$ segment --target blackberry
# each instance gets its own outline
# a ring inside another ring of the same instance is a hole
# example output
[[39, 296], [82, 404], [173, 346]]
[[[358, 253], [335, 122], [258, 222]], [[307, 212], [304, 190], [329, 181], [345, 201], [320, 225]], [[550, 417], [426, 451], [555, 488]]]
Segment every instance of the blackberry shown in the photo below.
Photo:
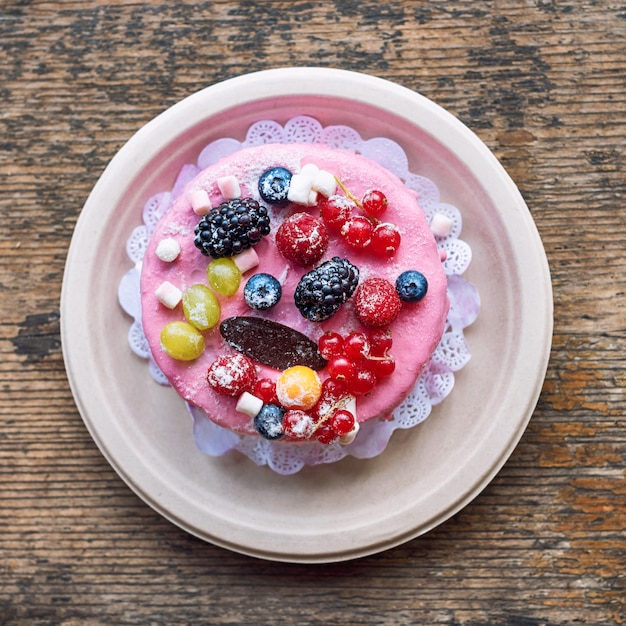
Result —
[[320, 322], [331, 318], [354, 292], [358, 284], [359, 276], [358, 268], [351, 264], [348, 260], [334, 257], [301, 277], [295, 291], [294, 298], [296, 307], [305, 318], [313, 322]]
[[214, 258], [229, 257], [237, 254], [259, 242], [261, 238], [270, 233], [270, 220], [266, 208], [250, 197], [221, 203], [202, 218], [195, 228], [194, 244], [204, 255]]

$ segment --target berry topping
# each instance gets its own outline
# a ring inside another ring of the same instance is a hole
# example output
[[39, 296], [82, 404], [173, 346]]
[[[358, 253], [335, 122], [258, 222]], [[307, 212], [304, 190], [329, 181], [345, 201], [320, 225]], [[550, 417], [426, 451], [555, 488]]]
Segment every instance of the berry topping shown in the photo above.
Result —
[[359, 270], [346, 259], [335, 257], [304, 275], [299, 281], [294, 294], [295, 305], [305, 318], [313, 322], [320, 322], [331, 318], [354, 292], [358, 284]]
[[257, 273], [249, 278], [244, 288], [243, 294], [246, 302], [250, 308], [263, 311], [271, 308], [278, 303], [282, 295], [282, 290], [280, 282], [270, 274], [262, 273]]
[[326, 199], [323, 199], [319, 204], [321, 216], [328, 228], [334, 231], [340, 231], [342, 227], [351, 215], [353, 209], [357, 209], [355, 203], [343, 196], [338, 195], [334, 195]]
[[377, 376], [364, 364], [360, 364], [356, 369], [356, 371], [350, 382], [350, 391], [355, 395], [364, 395], [370, 392], [375, 386], [378, 381]]
[[370, 350], [370, 341], [368, 337], [365, 333], [354, 331], [349, 334], [344, 340], [343, 344], [345, 355], [352, 359], [366, 358], [369, 354]]
[[342, 227], [340, 232], [346, 242], [351, 246], [359, 249], [363, 249], [369, 245], [373, 235], [374, 227], [372, 223], [367, 217], [360, 215], [356, 215], [349, 218]]
[[354, 375], [356, 370], [354, 362], [345, 355], [340, 354], [331, 358], [328, 363], [328, 372], [331, 379], [349, 385], [351, 380]]
[[385, 279], [375, 277], [364, 280], [356, 291], [354, 299], [356, 313], [358, 318], [364, 325], [372, 327], [381, 327], [389, 325], [396, 319], [401, 309], [402, 303], [393, 285]]
[[224, 296], [230, 297], [238, 291], [241, 280], [241, 271], [231, 258], [219, 258], [212, 261], [208, 264], [206, 272], [209, 285], [218, 293]]
[[346, 435], [354, 429], [355, 421], [354, 415], [346, 409], [339, 409], [334, 413], [330, 419], [330, 425], [334, 433], [338, 436]]
[[317, 344], [312, 340], [302, 333], [284, 325], [266, 318], [247, 316], [238, 316], [223, 320], [220, 325], [220, 332], [223, 338], [231, 347], [250, 358], [270, 367], [281, 370], [297, 365], [305, 365], [315, 370], [320, 370], [326, 365], [326, 361], [319, 352]]
[[220, 304], [217, 298], [211, 290], [205, 284], [193, 284], [184, 291], [182, 298], [184, 315], [191, 325], [200, 330], [206, 330], [218, 323], [221, 312]]
[[318, 375], [314, 370], [305, 366], [294, 366], [283, 371], [278, 378], [276, 382], [276, 390], [279, 402], [284, 408], [296, 408], [306, 410], [311, 409], [319, 400], [322, 390], [322, 385]]
[[395, 287], [399, 296], [403, 301], [410, 302], [417, 302], [424, 298], [428, 289], [428, 283], [426, 277], [418, 271], [414, 270], [407, 270], [398, 276]]
[[258, 379], [254, 387], [254, 395], [262, 399], [264, 403], [271, 404], [278, 404], [278, 400], [276, 392], [276, 386], [275, 382], [268, 378]]
[[161, 348], [171, 357], [177, 360], [186, 361], [190, 361], [199, 357], [204, 350], [204, 339], [202, 335], [195, 327], [188, 323], [181, 321], [173, 321], [165, 325], [162, 330], [160, 336]]
[[300, 409], [291, 409], [286, 412], [283, 418], [283, 422], [284, 434], [289, 437], [296, 439], [309, 439], [313, 434], [315, 430], [315, 422], [310, 414]]
[[253, 391], [257, 378], [257, 371], [252, 361], [245, 356], [240, 354], [235, 354], [231, 355], [221, 355], [209, 366], [207, 374], [207, 380], [210, 386], [218, 393], [222, 395], [233, 396], [238, 396], [246, 391], [250, 392]]
[[386, 196], [380, 190], [367, 190], [361, 200], [361, 204], [364, 211], [369, 215], [374, 217], [378, 217], [386, 211], [388, 203]]
[[194, 244], [206, 256], [210, 256], [214, 258], [228, 257], [239, 253], [257, 243], [270, 232], [270, 220], [267, 213], [267, 209], [251, 198], [244, 198], [222, 203], [211, 211], [201, 219], [195, 228]]
[[325, 444], [329, 444], [334, 442], [338, 439], [338, 435], [334, 431], [330, 423], [325, 421], [315, 432], [315, 436], [317, 440], [321, 443]]
[[259, 435], [268, 440], [276, 440], [284, 436], [284, 431], [282, 423], [285, 411], [282, 407], [272, 404], [264, 404], [260, 411], [254, 418], [254, 426]]
[[376, 357], [386, 356], [388, 351], [392, 346], [392, 332], [388, 329], [374, 329], [369, 332], [370, 346], [370, 355]]
[[380, 223], [374, 228], [370, 244], [370, 249], [378, 256], [384, 258], [390, 258], [396, 253], [401, 241], [401, 236], [399, 230], [395, 225], [388, 223]]
[[321, 353], [325, 360], [343, 353], [343, 338], [339, 333], [332, 331], [326, 331], [320, 338], [318, 341], [318, 346]]
[[276, 232], [275, 239], [276, 245], [281, 254], [288, 260], [298, 265], [305, 267], [312, 266], [320, 260], [328, 248], [329, 240], [328, 230], [321, 219], [304, 212], [300, 212], [292, 215], [283, 221]]
[[261, 175], [258, 185], [259, 194], [264, 201], [270, 204], [283, 205], [289, 202], [287, 198], [292, 177], [292, 173], [287, 169], [283, 167], [275, 167], [268, 170]]

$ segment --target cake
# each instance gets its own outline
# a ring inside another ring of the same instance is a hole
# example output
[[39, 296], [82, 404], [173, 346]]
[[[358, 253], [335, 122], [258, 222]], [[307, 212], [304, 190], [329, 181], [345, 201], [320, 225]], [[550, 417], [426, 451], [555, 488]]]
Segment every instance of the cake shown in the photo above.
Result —
[[[400, 178], [375, 161], [351, 151], [320, 144], [294, 143], [247, 146], [202, 169], [185, 187], [152, 231], [141, 265], [141, 322], [153, 359], [178, 394], [218, 426], [236, 434], [269, 440], [283, 445], [352, 443], [362, 424], [388, 420], [412, 390], [442, 338], [449, 309], [448, 280], [442, 265], [445, 257], [415, 193]], [[434, 230], [444, 237], [451, 221], [440, 214]]]

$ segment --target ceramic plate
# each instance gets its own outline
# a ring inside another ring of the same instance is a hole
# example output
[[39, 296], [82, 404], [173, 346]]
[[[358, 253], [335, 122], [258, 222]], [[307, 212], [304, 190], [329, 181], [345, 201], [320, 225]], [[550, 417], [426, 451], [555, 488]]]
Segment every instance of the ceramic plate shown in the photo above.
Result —
[[[173, 106], [136, 133], [112, 160], [90, 195], [79, 218], [68, 256], [61, 303], [63, 348], [69, 380], [79, 410], [93, 438], [114, 469], [141, 498], [169, 520], [202, 539], [235, 551], [265, 559], [306, 563], [339, 561], [375, 553], [412, 539], [437, 526], [472, 500], [498, 472], [519, 440], [533, 412], [545, 374], [550, 349], [552, 325], [551, 283], [544, 250], [528, 209], [513, 182], [484, 144], [456, 118], [419, 94], [379, 78], [338, 70], [311, 68], [287, 68], [251, 74], [210, 86]], [[465, 333], [473, 358], [457, 376], [454, 391], [425, 422], [412, 430], [395, 432], [385, 453], [371, 460], [346, 459], [330, 465], [307, 468], [293, 476], [280, 476], [236, 453], [217, 459], [197, 452], [184, 404], [171, 389], [158, 386], [150, 377], [146, 362], [131, 354], [126, 340], [130, 321], [117, 304], [117, 286], [130, 264], [124, 250], [127, 237], [140, 220], [142, 206], [151, 195], [170, 188], [182, 163], [194, 162], [201, 148], [220, 136], [243, 139], [247, 128], [255, 121], [270, 118], [282, 123], [297, 114], [312, 115], [324, 125], [345, 124], [357, 129], [363, 138], [386, 136], [401, 144], [409, 157], [411, 171], [432, 179], [441, 189], [441, 199], [463, 211], [463, 237], [473, 248], [473, 262], [464, 276], [478, 287], [482, 303], [481, 316]]]

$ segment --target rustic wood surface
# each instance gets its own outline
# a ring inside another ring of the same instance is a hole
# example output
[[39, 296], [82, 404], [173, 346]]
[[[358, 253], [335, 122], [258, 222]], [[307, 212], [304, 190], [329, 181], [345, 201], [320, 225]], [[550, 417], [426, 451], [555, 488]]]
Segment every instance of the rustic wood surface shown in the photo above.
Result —
[[[289, 2], [191, 2], [112, 0], [105, 5], [77, 0], [3, 0], [0, 4], [0, 290], [0, 624], [415, 624], [536, 626], [570, 624], [626, 624], [626, 514], [625, 453], [626, 313], [625, 292], [626, 5], [621, 0], [379, 1]], [[264, 562], [234, 554], [193, 538], [153, 512], [120, 480], [93, 443], [76, 409], [65, 375], [59, 332], [59, 297], [67, 249], [80, 208], [105, 166], [130, 135], [166, 107], [206, 85], [244, 72], [288, 65], [315, 65], [357, 70], [387, 78], [423, 93], [455, 114], [484, 140], [512, 175], [526, 199], [542, 237], [551, 266], [555, 299], [555, 330], [550, 365], [537, 409], [517, 449], [493, 482], [474, 502], [431, 533], [379, 555], [341, 564], [311, 567]]]

